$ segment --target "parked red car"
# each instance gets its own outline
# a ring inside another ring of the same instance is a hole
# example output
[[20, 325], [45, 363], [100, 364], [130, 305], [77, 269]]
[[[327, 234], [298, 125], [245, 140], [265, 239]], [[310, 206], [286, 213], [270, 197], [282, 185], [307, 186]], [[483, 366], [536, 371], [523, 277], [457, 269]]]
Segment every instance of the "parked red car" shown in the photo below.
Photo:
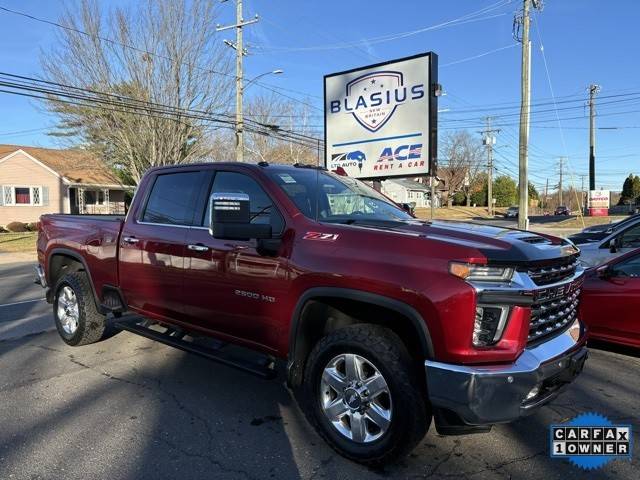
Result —
[[585, 276], [582, 299], [580, 305], [581, 319], [590, 327], [590, 338], [598, 339], [640, 348], [640, 318], [638, 314], [640, 310], [640, 248], [622, 256], [617, 257], [598, 267], [588, 270]]

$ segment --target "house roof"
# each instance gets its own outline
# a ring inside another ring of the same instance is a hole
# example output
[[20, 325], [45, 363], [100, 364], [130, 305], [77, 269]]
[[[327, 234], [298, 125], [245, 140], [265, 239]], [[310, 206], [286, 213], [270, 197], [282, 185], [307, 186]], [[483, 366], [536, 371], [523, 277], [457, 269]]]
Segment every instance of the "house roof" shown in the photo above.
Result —
[[20, 150], [26, 153], [72, 183], [91, 185], [122, 185], [120, 179], [98, 158], [89, 152], [78, 149], [55, 149], [14, 145], [0, 145], [0, 159]]
[[416, 191], [422, 191], [427, 192], [431, 189], [424, 184], [414, 181], [414, 180], [402, 178], [403, 179], [390, 179], [386, 181], [392, 182], [398, 184], [407, 189]]

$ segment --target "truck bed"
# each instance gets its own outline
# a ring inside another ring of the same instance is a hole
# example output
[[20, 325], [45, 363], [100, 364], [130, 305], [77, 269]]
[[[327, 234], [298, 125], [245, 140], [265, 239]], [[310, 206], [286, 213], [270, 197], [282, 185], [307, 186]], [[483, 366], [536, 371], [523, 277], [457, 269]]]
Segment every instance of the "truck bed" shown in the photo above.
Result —
[[120, 232], [125, 219], [124, 215], [87, 215], [51, 214], [42, 216], [40, 220], [38, 243], [38, 251], [39, 261], [44, 267], [47, 272], [50, 267], [45, 260], [53, 255], [63, 255], [78, 259], [83, 262], [85, 267], [90, 273], [97, 295], [101, 299], [104, 285], [118, 285], [118, 249]]

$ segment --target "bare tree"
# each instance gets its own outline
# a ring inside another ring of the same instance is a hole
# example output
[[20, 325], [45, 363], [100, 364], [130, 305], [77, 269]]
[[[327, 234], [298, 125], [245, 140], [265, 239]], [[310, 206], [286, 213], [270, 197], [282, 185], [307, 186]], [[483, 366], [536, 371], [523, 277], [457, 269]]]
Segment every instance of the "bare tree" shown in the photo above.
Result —
[[[129, 9], [112, 8], [104, 16], [97, 0], [81, 0], [79, 8], [68, 6], [60, 21], [68, 29], [62, 30], [59, 46], [42, 54], [41, 62], [47, 79], [61, 84], [80, 87], [97, 92], [101, 103], [90, 102], [61, 103], [59, 97], [50, 96], [46, 106], [59, 117], [58, 134], [66, 136], [99, 154], [110, 164], [116, 166], [136, 183], [150, 166], [189, 162], [208, 156], [207, 143], [203, 141], [210, 126], [209, 115], [226, 120], [232, 92], [229, 54], [215, 36], [216, 3], [208, 0], [140, 0]], [[183, 113], [185, 109], [202, 112], [197, 118]], [[78, 90], [66, 89], [77, 94]]]
[[256, 96], [250, 99], [247, 105], [246, 117], [255, 122], [259, 122], [262, 126], [258, 128], [247, 125], [245, 146], [249, 158], [258, 161], [293, 164], [298, 163], [315, 163], [317, 158], [317, 148], [311, 139], [299, 140], [291, 139], [289, 132], [294, 132], [311, 137], [314, 135], [310, 122], [310, 116], [309, 107], [302, 103], [294, 102], [273, 94], [268, 96]]
[[453, 200], [453, 194], [459, 191], [465, 192], [468, 207], [470, 204], [470, 189], [479, 173], [484, 170], [483, 156], [483, 151], [481, 142], [467, 131], [457, 131], [446, 135], [442, 143], [442, 153], [439, 157], [445, 161], [447, 166], [439, 170], [439, 175], [444, 181], [449, 190], [448, 202], [450, 207]]

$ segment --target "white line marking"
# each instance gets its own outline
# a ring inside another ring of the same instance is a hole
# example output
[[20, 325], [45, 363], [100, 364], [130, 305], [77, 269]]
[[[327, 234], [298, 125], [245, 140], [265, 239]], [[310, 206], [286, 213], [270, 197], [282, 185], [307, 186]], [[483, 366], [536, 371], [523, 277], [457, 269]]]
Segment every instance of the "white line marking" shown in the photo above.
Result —
[[1, 303], [0, 308], [5, 307], [23, 304], [37, 302], [45, 300], [45, 298], [40, 298], [36, 299], [28, 300], [16, 302], [6, 304], [2, 304]]

